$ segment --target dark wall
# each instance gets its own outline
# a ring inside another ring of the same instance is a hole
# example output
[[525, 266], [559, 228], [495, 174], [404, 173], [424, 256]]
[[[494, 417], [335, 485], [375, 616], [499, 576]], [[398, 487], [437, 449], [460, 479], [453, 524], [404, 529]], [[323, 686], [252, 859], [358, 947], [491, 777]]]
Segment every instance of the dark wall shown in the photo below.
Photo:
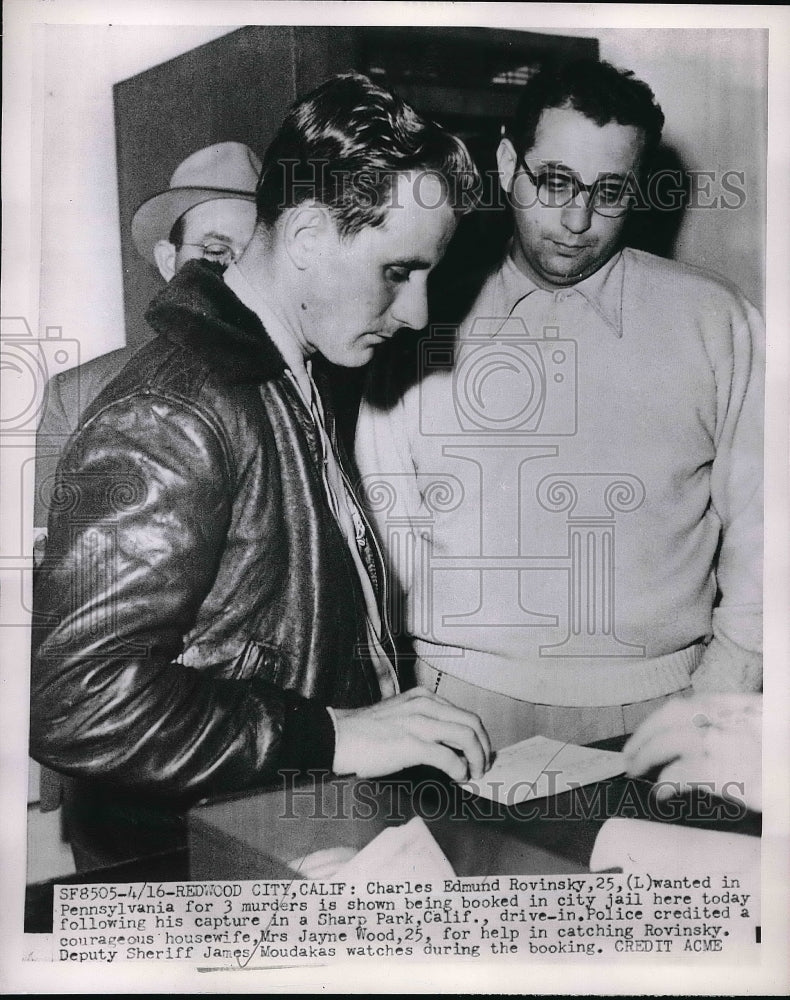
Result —
[[127, 342], [135, 345], [151, 335], [142, 317], [150, 300], [163, 284], [156, 268], [141, 260], [130, 238], [131, 219], [138, 206], [154, 194], [167, 188], [174, 168], [193, 151], [216, 142], [232, 140], [244, 142], [261, 156], [293, 100], [334, 73], [348, 69], [354, 64], [354, 37], [349, 29], [333, 28], [247, 26], [118, 84], [114, 88], [125, 314]]

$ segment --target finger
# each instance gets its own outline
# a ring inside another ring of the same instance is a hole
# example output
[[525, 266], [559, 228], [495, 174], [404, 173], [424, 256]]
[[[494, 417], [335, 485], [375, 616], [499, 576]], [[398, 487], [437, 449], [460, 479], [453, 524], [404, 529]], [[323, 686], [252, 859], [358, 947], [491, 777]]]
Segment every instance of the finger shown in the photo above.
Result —
[[462, 726], [473, 731], [483, 754], [483, 770], [487, 769], [491, 762], [492, 750], [490, 738], [479, 716], [429, 692], [423, 691], [420, 696], [413, 699], [408, 708], [415, 713], [446, 723]]
[[738, 727], [760, 721], [762, 716], [762, 695], [753, 693], [729, 693], [711, 696], [711, 714], [717, 724], [726, 727]]
[[383, 720], [387, 718], [403, 723], [410, 717], [422, 716], [443, 723], [449, 723], [466, 727], [474, 731], [477, 741], [483, 752], [483, 772], [490, 767], [492, 760], [492, 750], [490, 738], [480, 718], [473, 713], [458, 707], [423, 688], [414, 688], [402, 694], [378, 703], [372, 707], [372, 713]]
[[452, 702], [440, 695], [426, 691], [432, 700], [458, 712], [463, 712], [467, 718], [466, 723], [473, 727], [483, 748], [485, 759], [485, 764], [484, 769], [487, 770], [493, 762], [493, 749], [490, 737], [480, 716], [468, 709], [463, 709], [456, 705]]
[[636, 748], [635, 752], [626, 757], [627, 773], [634, 775], [642, 774], [654, 767], [685, 755], [697, 755], [705, 752], [704, 744], [706, 729], [691, 725], [684, 728], [663, 729], [657, 733], [646, 743]]
[[466, 781], [468, 777], [467, 759], [458, 755], [448, 746], [430, 741], [418, 741], [419, 745], [414, 748], [417, 755], [416, 760], [427, 765], [432, 766], [448, 775], [453, 781], [462, 782]]
[[643, 748], [655, 740], [665, 737], [668, 732], [687, 731], [698, 731], [710, 725], [712, 716], [706, 699], [692, 698], [680, 698], [669, 701], [643, 721], [624, 746], [623, 753], [627, 758], [637, 756]]
[[662, 770], [654, 788], [656, 796], [660, 801], [688, 790], [693, 784], [699, 784], [706, 780], [703, 776], [710, 763], [705, 754], [683, 756], [677, 759]]
[[462, 753], [466, 760], [470, 776], [477, 778], [482, 776], [485, 770], [485, 753], [477, 734], [474, 730], [464, 725], [452, 722], [443, 722], [439, 723], [434, 719], [423, 716], [417, 716], [412, 723], [412, 731], [422, 739], [443, 744]]

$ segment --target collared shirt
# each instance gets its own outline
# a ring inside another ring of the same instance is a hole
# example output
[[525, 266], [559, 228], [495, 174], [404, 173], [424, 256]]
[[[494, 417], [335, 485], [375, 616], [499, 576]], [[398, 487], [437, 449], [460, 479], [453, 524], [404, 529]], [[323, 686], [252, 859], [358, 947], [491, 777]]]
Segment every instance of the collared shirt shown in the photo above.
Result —
[[506, 307], [512, 315], [522, 304], [527, 305], [527, 299], [541, 298], [558, 306], [572, 301], [577, 297], [586, 302], [618, 338], [622, 336], [623, 285], [625, 270], [623, 255], [619, 253], [589, 277], [571, 286], [549, 290], [543, 289], [517, 267], [511, 256], [507, 256], [502, 266], [493, 278], [491, 290], [492, 298]]
[[375, 371], [376, 399], [363, 402], [357, 426], [357, 462], [367, 487], [392, 497], [386, 507], [372, 512], [406, 601], [407, 625], [419, 657], [464, 681], [535, 703], [584, 706], [624, 704], [662, 696], [686, 686], [702, 640], [713, 634], [702, 664], [723, 677], [739, 660], [721, 651], [732, 640], [742, 660], [759, 657], [763, 339], [761, 318], [734, 288], [704, 271], [628, 248], [587, 279], [565, 288], [541, 289], [508, 258], [488, 277], [457, 333], [439, 322], [419, 345], [419, 377], [403, 387], [388, 370]]
[[341, 466], [325, 424], [323, 409], [318, 391], [312, 378], [310, 361], [305, 359], [302, 349], [284, 323], [280, 321], [263, 297], [251, 284], [236, 264], [231, 264], [224, 273], [225, 283], [249, 309], [259, 317], [266, 331], [286, 362], [286, 373], [296, 387], [316, 426], [322, 451], [322, 480], [329, 504], [347, 544], [360, 580], [367, 612], [368, 652], [378, 677], [382, 699], [398, 693], [399, 687], [393, 664], [384, 649], [381, 640], [382, 622], [375, 591], [362, 554], [369, 543], [361, 513], [342, 472]]

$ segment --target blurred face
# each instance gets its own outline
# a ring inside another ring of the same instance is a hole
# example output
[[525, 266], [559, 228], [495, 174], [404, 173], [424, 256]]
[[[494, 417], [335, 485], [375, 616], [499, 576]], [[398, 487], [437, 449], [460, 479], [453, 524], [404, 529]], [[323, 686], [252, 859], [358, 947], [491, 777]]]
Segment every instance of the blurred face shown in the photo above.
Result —
[[189, 259], [205, 258], [227, 265], [237, 258], [245, 248], [251, 237], [255, 226], [256, 212], [254, 201], [240, 199], [218, 199], [199, 204], [185, 213], [182, 246], [175, 248], [174, 271], [178, 271]]
[[309, 299], [302, 327], [307, 353], [317, 350], [333, 363], [348, 367], [359, 367], [369, 361], [376, 346], [390, 338], [401, 328], [421, 329], [427, 325], [427, 282], [429, 273], [442, 257], [456, 226], [455, 216], [447, 201], [444, 185], [434, 174], [399, 174], [392, 204], [382, 225], [365, 228], [352, 237], [341, 237], [332, 220], [324, 234], [320, 256], [310, 274]]
[[[501, 184], [511, 196], [515, 222], [513, 257], [517, 266], [541, 287], [548, 288], [573, 285], [592, 274], [605, 264], [619, 249], [627, 216], [607, 217], [593, 211], [588, 194], [581, 191], [564, 207], [539, 203], [535, 185], [521, 165], [509, 140], [503, 140], [498, 151]], [[574, 109], [553, 108], [544, 110], [539, 121], [533, 146], [523, 154], [523, 159], [536, 178], [550, 166], [574, 173], [588, 186], [601, 177], [615, 185], [637, 170], [644, 143], [641, 129], [611, 122], [601, 127]]]

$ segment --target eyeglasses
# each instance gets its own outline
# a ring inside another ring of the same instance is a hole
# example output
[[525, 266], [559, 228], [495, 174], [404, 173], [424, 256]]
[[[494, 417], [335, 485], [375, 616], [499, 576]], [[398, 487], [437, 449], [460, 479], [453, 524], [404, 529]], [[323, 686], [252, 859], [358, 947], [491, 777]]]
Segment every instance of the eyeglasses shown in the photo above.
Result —
[[628, 178], [601, 177], [591, 185], [584, 184], [578, 176], [567, 168], [554, 164], [549, 164], [536, 175], [528, 166], [522, 154], [518, 154], [517, 162], [523, 169], [536, 189], [537, 197], [541, 204], [548, 207], [563, 207], [569, 204], [583, 192], [587, 197], [585, 203], [601, 216], [612, 218], [624, 215], [634, 202], [633, 192], [629, 190]]
[[185, 247], [193, 247], [201, 250], [203, 258], [212, 262], [228, 266], [237, 260], [240, 254], [230, 246], [222, 243], [184, 243], [179, 244], [178, 248]]

